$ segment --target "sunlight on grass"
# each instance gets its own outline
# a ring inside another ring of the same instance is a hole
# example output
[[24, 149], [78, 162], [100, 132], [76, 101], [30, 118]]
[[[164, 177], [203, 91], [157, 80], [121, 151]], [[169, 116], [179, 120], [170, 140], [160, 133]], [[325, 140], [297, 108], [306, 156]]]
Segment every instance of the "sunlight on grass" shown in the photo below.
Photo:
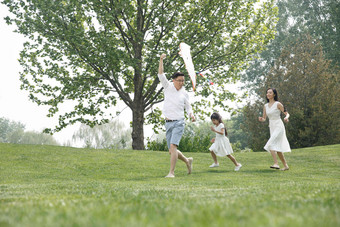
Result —
[[244, 165], [240, 172], [234, 172], [232, 163], [226, 158], [219, 158], [220, 168], [208, 168], [212, 161], [209, 153], [190, 153], [185, 155], [194, 157], [194, 171], [192, 175], [187, 175], [185, 165], [179, 161], [176, 167], [176, 179], [165, 179], [169, 166], [169, 156], [167, 152], [120, 150], [97, 150], [50, 146], [0, 144], [0, 226], [177, 226], [338, 226], [340, 222], [340, 179], [340, 145], [297, 149], [285, 156], [292, 170], [283, 172], [269, 169], [272, 160], [267, 152], [253, 153], [235, 153], [236, 158]]

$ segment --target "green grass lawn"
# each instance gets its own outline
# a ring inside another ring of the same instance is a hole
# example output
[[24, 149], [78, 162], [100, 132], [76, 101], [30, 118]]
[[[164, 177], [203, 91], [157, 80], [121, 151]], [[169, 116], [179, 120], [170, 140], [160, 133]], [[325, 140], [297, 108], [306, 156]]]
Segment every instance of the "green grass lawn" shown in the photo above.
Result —
[[235, 158], [244, 165], [240, 172], [234, 172], [232, 162], [226, 158], [219, 158], [220, 167], [211, 169], [212, 157], [207, 153], [184, 153], [194, 158], [194, 174], [187, 175], [184, 163], [178, 162], [176, 168], [176, 178], [172, 179], [164, 178], [169, 168], [169, 157], [168, 152], [120, 150], [97, 150], [50, 146], [0, 144], [0, 226], [262, 226], [319, 226], [340, 226], [340, 145], [335, 145], [292, 150], [286, 157], [291, 169], [285, 172], [269, 169], [272, 162], [270, 154], [266, 152], [236, 153]]

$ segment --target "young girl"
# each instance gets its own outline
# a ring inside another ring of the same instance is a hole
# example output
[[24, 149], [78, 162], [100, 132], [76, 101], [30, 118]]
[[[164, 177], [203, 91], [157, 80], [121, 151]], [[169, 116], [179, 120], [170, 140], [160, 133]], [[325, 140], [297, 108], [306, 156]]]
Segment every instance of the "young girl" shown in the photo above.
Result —
[[209, 168], [217, 167], [219, 166], [216, 155], [221, 157], [226, 156], [234, 163], [235, 167], [234, 171], [239, 171], [242, 166], [241, 163], [238, 163], [235, 158], [231, 155], [233, 152], [232, 148], [227, 137], [227, 131], [223, 123], [222, 118], [219, 113], [213, 113], [211, 116], [212, 123], [216, 126], [211, 126], [211, 130], [216, 133], [216, 137], [211, 140], [212, 144], [213, 143], [209, 149], [211, 153], [214, 163], [208, 167], [211, 167]]
[[280, 117], [282, 111], [286, 116], [284, 119], [285, 122], [288, 122], [289, 114], [284, 108], [282, 104], [278, 100], [278, 94], [275, 88], [268, 88], [266, 96], [268, 103], [264, 105], [263, 112], [263, 117], [259, 117], [259, 121], [263, 122], [266, 121], [266, 115], [269, 119], [270, 137], [268, 141], [264, 147], [264, 149], [271, 153], [274, 163], [270, 168], [276, 169], [280, 169], [277, 159], [276, 155], [277, 153], [279, 157], [284, 166], [281, 170], [285, 171], [286, 170], [290, 170], [283, 154], [285, 152], [291, 152], [290, 146], [286, 136], [285, 127]]

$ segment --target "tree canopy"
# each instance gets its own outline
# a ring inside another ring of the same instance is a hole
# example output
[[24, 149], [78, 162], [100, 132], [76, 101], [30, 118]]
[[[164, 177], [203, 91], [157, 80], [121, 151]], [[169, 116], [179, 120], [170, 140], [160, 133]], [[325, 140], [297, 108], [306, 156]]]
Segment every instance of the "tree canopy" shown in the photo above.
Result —
[[285, 106], [290, 114], [290, 122], [286, 124], [287, 134], [288, 139], [292, 148], [306, 147], [320, 145], [335, 144], [340, 142], [340, 99], [338, 95], [340, 91], [340, 71], [332, 65], [330, 60], [326, 59], [319, 42], [315, 42], [313, 38], [307, 35], [298, 40], [295, 44], [288, 46], [282, 50], [281, 54], [267, 75], [265, 83], [261, 88], [263, 98], [256, 103], [247, 105], [244, 113], [246, 117], [245, 124], [247, 131], [251, 138], [251, 145], [253, 150], [262, 150], [263, 147], [269, 136], [268, 126], [257, 121], [257, 117], [259, 116], [265, 102], [265, 95], [268, 87], [273, 87], [277, 89], [279, 101]]
[[280, 56], [282, 49], [295, 43], [295, 42], [306, 34], [310, 35], [321, 43], [325, 58], [331, 60], [332, 65], [340, 66], [340, 5], [339, 0], [322, 0], [318, 1], [310, 0], [296, 0], [292, 1], [282, 0], [278, 0], [276, 3], [278, 7], [278, 17], [279, 19], [276, 28], [277, 31], [274, 39], [266, 48], [266, 50], [258, 54], [258, 58], [251, 64], [242, 78], [243, 82], [246, 82], [251, 90], [256, 92], [257, 89], [263, 85], [267, 74], [273, 65], [276, 59]]
[[[225, 84], [239, 79], [239, 72], [245, 69], [254, 55], [262, 50], [274, 36], [277, 10], [272, 0], [265, 1], [255, 0], [180, 0], [176, 1], [170, 0], [67, 0], [63, 1], [47, 0], [2, 0], [3, 4], [7, 5], [13, 16], [5, 18], [8, 24], [16, 23], [17, 31], [31, 39], [24, 44], [24, 48], [20, 55], [20, 64], [24, 67], [21, 75], [22, 89], [28, 90], [30, 99], [39, 105], [50, 106], [48, 116], [59, 115], [59, 124], [53, 129], [45, 129], [51, 133], [62, 130], [68, 125], [78, 122], [92, 126], [109, 122], [112, 116], [106, 112], [121, 99], [133, 112], [132, 127], [132, 149], [144, 149], [144, 139], [143, 126], [146, 117], [148, 123], [160, 123], [160, 110], [152, 108], [156, 104], [162, 102], [163, 96], [157, 75], [157, 66], [160, 54], [165, 52], [168, 56], [164, 66], [168, 76], [176, 71], [185, 71], [183, 63], [179, 58], [178, 47], [180, 42], [184, 42], [192, 47], [192, 55], [196, 70], [207, 72], [207, 76], [211, 76], [216, 85], [213, 89], [201, 80], [195, 95], [211, 100], [201, 99], [194, 104], [194, 110], [204, 115], [214, 106], [226, 108], [225, 101], [235, 98], [235, 95], [225, 89]], [[67, 102], [73, 104], [73, 109], [60, 113], [61, 106]]]

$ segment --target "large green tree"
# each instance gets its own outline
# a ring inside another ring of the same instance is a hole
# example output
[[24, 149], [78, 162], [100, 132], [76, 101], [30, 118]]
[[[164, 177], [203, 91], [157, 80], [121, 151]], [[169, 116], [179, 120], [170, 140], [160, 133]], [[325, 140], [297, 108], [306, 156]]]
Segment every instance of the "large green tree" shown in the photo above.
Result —
[[294, 44], [285, 48], [269, 73], [266, 80], [265, 87], [276, 87], [281, 94], [280, 99], [291, 114], [290, 122], [287, 126], [290, 144], [294, 147], [301, 147], [333, 144], [340, 143], [340, 99], [339, 95], [340, 89], [340, 71], [338, 67], [332, 65], [331, 61], [325, 58], [325, 55], [320, 43], [315, 41], [310, 35], [305, 35]]
[[266, 75], [273, 66], [276, 59], [280, 56], [282, 49], [295, 42], [299, 39], [301, 34], [309, 33], [315, 40], [318, 40], [321, 44], [326, 58], [332, 61], [332, 65], [340, 66], [340, 0], [321, 0], [317, 1], [313, 0], [277, 0], [276, 4], [278, 7], [278, 16], [279, 20], [276, 27], [277, 32], [274, 40], [270, 42], [265, 51], [258, 54], [258, 58], [251, 64], [242, 78], [242, 81], [249, 85], [248, 87], [254, 92], [262, 92], [257, 89], [261, 88], [266, 78]]
[[[216, 105], [226, 107], [224, 101], [234, 97], [231, 93], [225, 90], [224, 85], [239, 78], [239, 72], [246, 68], [253, 55], [261, 51], [272, 38], [276, 19], [276, 9], [273, 5], [273, 0], [264, 1], [256, 0], [174, 0], [67, 0], [63, 1], [47, 0], [2, 0], [3, 4], [7, 5], [14, 17], [6, 17], [7, 23], [17, 25], [17, 31], [30, 39], [25, 45], [19, 59], [24, 71], [21, 73], [22, 89], [28, 90], [30, 99], [40, 105], [50, 106], [48, 116], [59, 114], [59, 125], [45, 131], [50, 132], [60, 131], [68, 125], [79, 122], [92, 126], [108, 122], [111, 118], [105, 110], [115, 105], [120, 98], [132, 111], [132, 145], [133, 149], [144, 149], [144, 139], [143, 126], [146, 116], [149, 123], [159, 122], [159, 110], [153, 109], [153, 105], [160, 102], [164, 99], [157, 75], [157, 66], [160, 54], [164, 52], [168, 56], [164, 66], [169, 78], [173, 71], [184, 71], [184, 66], [178, 55], [179, 42], [184, 42], [192, 47], [192, 54], [196, 69], [201, 71], [205, 70], [213, 74], [215, 85], [214, 89], [203, 83], [196, 93], [204, 98], [213, 96], [214, 100], [208, 101], [202, 99], [195, 104], [195, 110], [203, 114], [207, 107]], [[59, 111], [64, 102], [69, 102], [74, 105], [73, 109], [64, 113]], [[145, 116], [146, 112], [152, 115]]]
[[[325, 58], [324, 53], [319, 42], [317, 42], [309, 35], [305, 35], [295, 43], [284, 48], [281, 54], [271, 69], [266, 77], [266, 81], [260, 90], [262, 91], [262, 100], [255, 103], [250, 104], [245, 107], [244, 113], [246, 117], [245, 124], [245, 132], [248, 133], [251, 139], [252, 148], [256, 150], [261, 150], [269, 136], [267, 124], [258, 122], [257, 117], [262, 114], [263, 104], [266, 103], [265, 96], [268, 87], [273, 87], [277, 89], [279, 93], [279, 100], [287, 109], [290, 114], [290, 121], [286, 124], [287, 136], [292, 148], [306, 147], [310, 146], [334, 144], [340, 143], [340, 100], [339, 96], [340, 88], [340, 70], [331, 64], [331, 61]], [[266, 138], [262, 137], [267, 134]]]

